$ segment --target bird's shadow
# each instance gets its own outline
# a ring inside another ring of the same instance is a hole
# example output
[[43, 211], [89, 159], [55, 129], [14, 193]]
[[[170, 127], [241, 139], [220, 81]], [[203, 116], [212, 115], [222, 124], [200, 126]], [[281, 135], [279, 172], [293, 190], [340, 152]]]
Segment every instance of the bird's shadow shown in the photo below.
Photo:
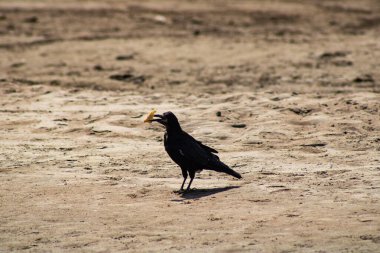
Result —
[[239, 186], [229, 186], [225, 187], [220, 187], [208, 189], [198, 189], [194, 188], [187, 192], [184, 192], [178, 195], [183, 198], [179, 200], [171, 200], [174, 201], [183, 201], [183, 199], [197, 199], [205, 197], [216, 194], [222, 192], [237, 188], [241, 187]]

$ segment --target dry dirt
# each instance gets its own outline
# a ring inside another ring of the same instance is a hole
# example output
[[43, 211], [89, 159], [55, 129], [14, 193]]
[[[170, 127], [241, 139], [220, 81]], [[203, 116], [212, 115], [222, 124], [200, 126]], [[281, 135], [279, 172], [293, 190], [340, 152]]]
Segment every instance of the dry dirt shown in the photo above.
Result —
[[[166, 1], [0, 1], [0, 252], [116, 252], [120, 251], [143, 252], [245, 252], [380, 252], [380, 1], [318, 1]], [[243, 180], [236, 180], [226, 175], [204, 171], [194, 180], [192, 193], [180, 195], [175, 193], [182, 181], [180, 170], [165, 153], [162, 142], [163, 130], [159, 125], [142, 124], [143, 117], [152, 107], [161, 112], [171, 110], [177, 115], [184, 129], [202, 142], [219, 150], [221, 159], [243, 175]]]

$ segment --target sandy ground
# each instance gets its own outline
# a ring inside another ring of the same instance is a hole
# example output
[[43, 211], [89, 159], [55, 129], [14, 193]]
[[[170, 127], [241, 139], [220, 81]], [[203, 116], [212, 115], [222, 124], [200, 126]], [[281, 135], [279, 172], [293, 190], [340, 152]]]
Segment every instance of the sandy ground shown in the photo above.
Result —
[[[65, 1], [2, 1], [0, 8], [0, 252], [116, 252], [120, 251], [143, 252], [167, 251], [200, 252], [380, 252], [380, 3], [376, 1], [210, 1], [82, 1], [78, 3]], [[176, 113], [184, 129], [203, 142], [219, 150], [221, 159], [243, 175], [242, 181], [225, 175], [204, 171], [193, 182], [194, 191], [183, 195], [174, 193], [180, 186], [182, 179], [179, 168], [170, 160], [163, 148], [163, 129], [157, 125], [142, 124], [142, 119], [151, 108]]]

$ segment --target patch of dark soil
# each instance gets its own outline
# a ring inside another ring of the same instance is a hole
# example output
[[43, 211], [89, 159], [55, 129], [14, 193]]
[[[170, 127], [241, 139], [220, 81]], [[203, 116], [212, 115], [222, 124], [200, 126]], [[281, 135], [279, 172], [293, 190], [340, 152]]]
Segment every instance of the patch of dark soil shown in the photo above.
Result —
[[121, 74], [115, 74], [110, 76], [109, 78], [113, 80], [125, 82], [130, 82], [136, 84], [141, 84], [145, 82], [147, 78], [143, 75], [135, 75], [131, 73], [125, 73]]

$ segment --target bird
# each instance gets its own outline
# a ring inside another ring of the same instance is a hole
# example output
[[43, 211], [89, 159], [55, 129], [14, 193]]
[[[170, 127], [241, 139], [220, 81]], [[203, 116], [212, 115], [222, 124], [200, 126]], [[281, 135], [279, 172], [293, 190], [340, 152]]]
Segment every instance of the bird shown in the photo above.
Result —
[[[195, 177], [195, 173], [200, 172], [203, 170], [212, 170], [225, 173], [239, 179], [242, 178], [240, 174], [232, 169], [222, 162], [216, 154], [218, 151], [204, 144], [193, 137], [182, 129], [176, 116], [171, 112], [169, 111], [162, 114], [156, 114], [148, 116], [147, 120], [151, 122], [157, 122], [163, 125], [166, 129], [164, 136], [164, 143], [165, 149], [169, 156], [181, 169], [183, 178], [183, 182], [179, 191], [177, 192], [188, 192]], [[190, 177], [190, 181], [185, 191], [184, 190], [184, 185], [189, 175]]]

